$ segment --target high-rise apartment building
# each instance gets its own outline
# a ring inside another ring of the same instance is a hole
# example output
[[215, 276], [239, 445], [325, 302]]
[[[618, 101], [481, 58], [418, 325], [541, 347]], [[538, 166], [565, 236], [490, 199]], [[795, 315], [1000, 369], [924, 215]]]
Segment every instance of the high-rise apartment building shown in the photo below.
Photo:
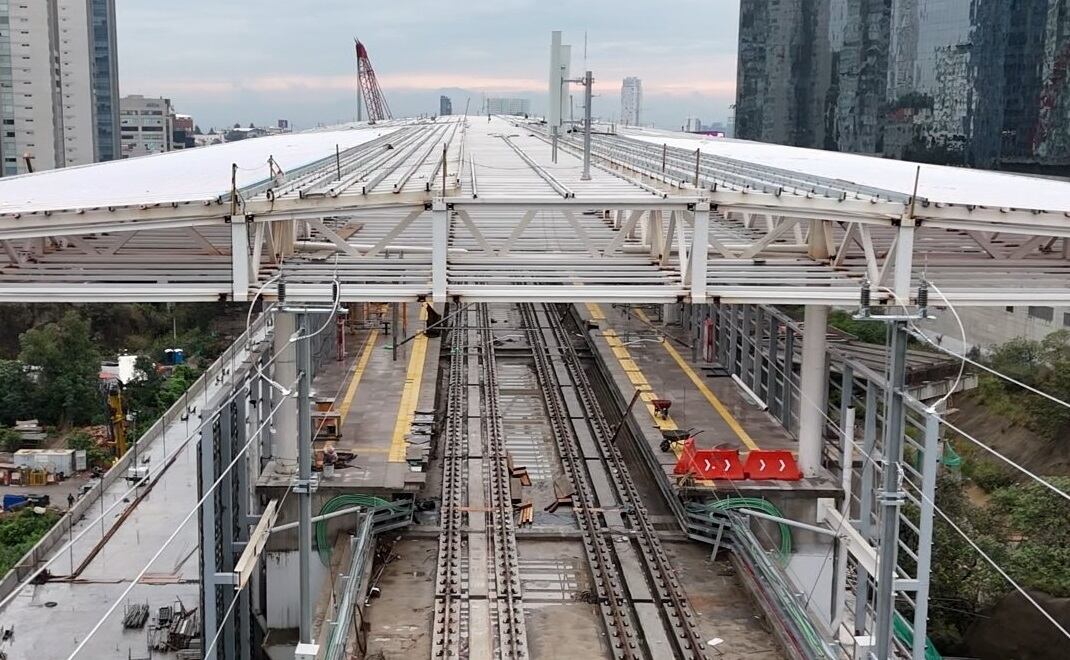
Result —
[[642, 92], [642, 80], [636, 77], [627, 77], [623, 79], [621, 91], [621, 123], [625, 125], [638, 126], [641, 122]]
[[951, 164], [1063, 171], [1070, 166], [1070, 14], [1065, 0], [751, 0], [741, 6], [735, 134], [742, 138]]
[[171, 151], [174, 147], [173, 141], [175, 116], [169, 98], [150, 98], [139, 95], [123, 96], [120, 103], [121, 145], [121, 158], [127, 158]]
[[495, 115], [526, 115], [530, 114], [530, 99], [507, 97], [487, 97], [485, 104], [485, 113]]
[[0, 0], [0, 121], [3, 131], [0, 135], [0, 175], [14, 174], [113, 159], [118, 154], [118, 98], [114, 0]]
[[452, 114], [452, 104], [451, 100], [448, 96], [442, 95], [440, 97], [440, 103], [439, 116], [448, 116]]

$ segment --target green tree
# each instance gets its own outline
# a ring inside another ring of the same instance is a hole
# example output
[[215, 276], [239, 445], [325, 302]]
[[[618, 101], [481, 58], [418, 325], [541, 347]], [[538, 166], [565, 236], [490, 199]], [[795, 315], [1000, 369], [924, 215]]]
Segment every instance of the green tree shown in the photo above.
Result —
[[76, 311], [70, 310], [59, 321], [32, 328], [20, 337], [21, 351], [20, 358], [23, 363], [39, 368], [38, 381], [33, 403], [35, 411], [40, 418], [64, 428], [72, 424], [84, 424], [100, 418], [102, 411], [99, 383], [100, 357], [91, 339], [89, 322]]
[[107, 451], [96, 444], [91, 436], [84, 431], [74, 431], [67, 439], [67, 447], [76, 451], [81, 450], [86, 451], [86, 455], [87, 463], [90, 467], [95, 466], [107, 466], [110, 462], [110, 457]]
[[36, 514], [31, 510], [25, 509], [16, 513], [0, 518], [0, 576], [4, 575], [42, 538], [60, 517], [57, 513], [50, 510], [41, 515]]
[[829, 316], [828, 322], [831, 326], [849, 334], [866, 343], [885, 345], [887, 336], [887, 327], [885, 323], [878, 321], [863, 321], [854, 319], [851, 314], [841, 310], [833, 310]]
[[32, 384], [26, 374], [22, 363], [12, 360], [0, 360], [0, 426], [10, 426], [18, 419], [28, 418]]
[[[1001, 526], [1012, 531], [1010, 535], [1015, 539], [1011, 553], [1011, 573], [1026, 585], [1057, 597], [1070, 597], [1070, 502], [1055, 493], [1038, 482], [1030, 481], [997, 490], [993, 493], [989, 508], [993, 515], [998, 517]], [[1064, 492], [1070, 490], [1070, 477], [1049, 477], [1049, 481]]]
[[20, 449], [22, 440], [20, 435], [12, 429], [0, 427], [0, 451], [13, 453]]

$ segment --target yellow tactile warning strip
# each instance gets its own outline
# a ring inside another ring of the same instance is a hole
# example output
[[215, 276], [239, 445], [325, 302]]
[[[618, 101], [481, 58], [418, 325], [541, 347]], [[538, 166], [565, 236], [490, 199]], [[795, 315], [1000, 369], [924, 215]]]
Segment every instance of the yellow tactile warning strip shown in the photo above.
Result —
[[[679, 427], [669, 414], [664, 420], [654, 412], [653, 400], [660, 398], [649, 383], [636, 362], [632, 358], [627, 348], [614, 330], [603, 325], [602, 334], [614, 355], [617, 359], [629, 380], [640, 393], [640, 398], [643, 402], [648, 412], [660, 431], [676, 431]], [[586, 303], [593, 320], [605, 322], [606, 318], [599, 305], [592, 303]], [[671, 448], [678, 459], [682, 453], [683, 449], [680, 443], [672, 443]], [[713, 482], [708, 480], [695, 480], [698, 485], [713, 487]]]
[[[757, 444], [742, 427], [730, 412], [680, 354], [670, 343], [667, 339], [662, 338], [660, 343], [669, 354], [690, 379], [696, 387], [741, 441], [745, 445], [750, 449], [754, 450], [759, 448]], [[650, 322], [643, 311], [638, 309], [633, 311], [638, 318], [649, 324]]]
[[352, 402], [371, 356], [374, 351], [379, 332], [379, 329], [373, 329], [366, 338], [359, 358], [346, 391], [338, 408], [340, 421], [344, 424], [348, 416]]
[[[407, 449], [406, 437], [411, 427], [419, 397], [428, 340], [426, 334], [420, 333], [414, 340], [399, 406], [388, 458], [389, 462], [405, 462]], [[420, 321], [426, 321], [427, 317], [426, 305], [421, 305], [419, 317]]]

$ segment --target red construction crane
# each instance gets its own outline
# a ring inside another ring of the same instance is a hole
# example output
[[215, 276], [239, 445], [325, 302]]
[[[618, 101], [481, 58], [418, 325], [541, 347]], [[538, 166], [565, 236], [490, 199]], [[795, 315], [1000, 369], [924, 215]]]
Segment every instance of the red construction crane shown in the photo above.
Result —
[[358, 119], [360, 119], [360, 103], [362, 98], [367, 111], [368, 119], [371, 124], [384, 119], [391, 119], [392, 115], [380, 88], [366, 48], [360, 41], [355, 39], [359, 85], [360, 91], [358, 102]]

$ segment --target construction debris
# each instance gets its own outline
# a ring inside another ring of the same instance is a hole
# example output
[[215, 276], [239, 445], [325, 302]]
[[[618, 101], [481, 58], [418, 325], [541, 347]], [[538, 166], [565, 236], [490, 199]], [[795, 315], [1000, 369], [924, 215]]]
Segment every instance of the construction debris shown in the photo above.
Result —
[[149, 607], [147, 603], [137, 603], [132, 605], [128, 604], [124, 606], [123, 627], [127, 629], [139, 629], [144, 627], [148, 620], [149, 616]]

